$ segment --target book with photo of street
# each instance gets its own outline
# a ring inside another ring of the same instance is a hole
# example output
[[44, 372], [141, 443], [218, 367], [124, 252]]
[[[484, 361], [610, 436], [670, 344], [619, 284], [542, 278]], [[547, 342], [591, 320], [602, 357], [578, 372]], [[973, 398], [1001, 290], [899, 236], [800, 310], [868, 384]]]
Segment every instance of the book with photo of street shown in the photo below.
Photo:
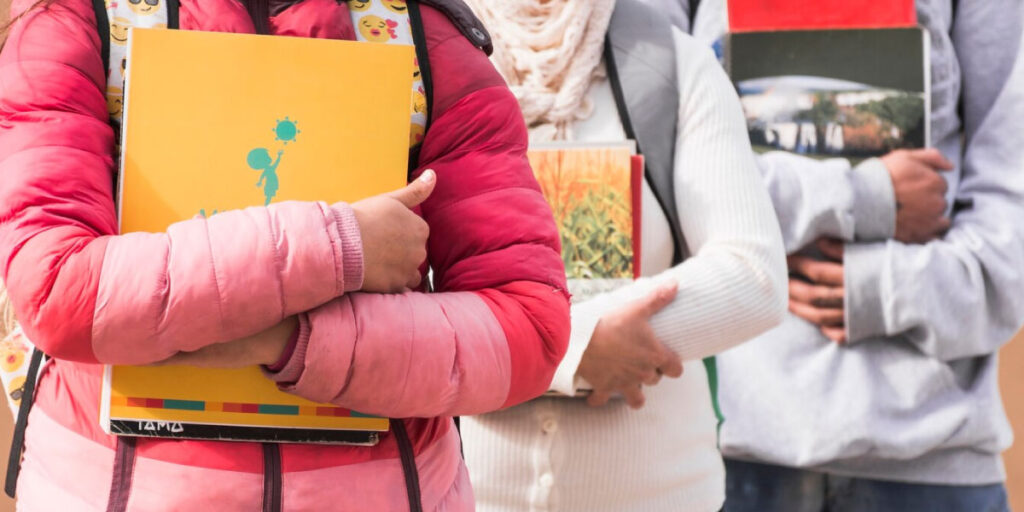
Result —
[[740, 97], [752, 145], [757, 152], [781, 150], [817, 158], [844, 157], [856, 162], [870, 157], [881, 156], [895, 149], [927, 147], [929, 140], [929, 63], [927, 34], [922, 28], [904, 28], [754, 32], [729, 34], [726, 45], [726, 67]]

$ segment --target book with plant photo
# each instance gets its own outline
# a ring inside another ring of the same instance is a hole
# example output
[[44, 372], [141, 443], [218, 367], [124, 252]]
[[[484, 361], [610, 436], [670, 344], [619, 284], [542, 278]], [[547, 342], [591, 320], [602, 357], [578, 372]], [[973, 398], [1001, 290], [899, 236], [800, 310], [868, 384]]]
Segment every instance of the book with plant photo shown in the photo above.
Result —
[[636, 146], [631, 142], [605, 144], [564, 144], [558, 143], [534, 145], [527, 154], [541, 189], [551, 208], [561, 235], [563, 261], [567, 272], [569, 290], [575, 303], [629, 283], [639, 275], [640, 219], [639, 195], [642, 177], [642, 157], [634, 155]]
[[927, 34], [921, 27], [903, 28], [781, 31], [734, 33], [729, 36], [726, 45], [726, 66], [740, 96], [752, 145], [757, 152], [782, 150], [817, 158], [844, 157], [856, 162], [865, 158], [883, 155], [895, 149], [926, 147], [929, 143], [930, 85], [929, 43]]

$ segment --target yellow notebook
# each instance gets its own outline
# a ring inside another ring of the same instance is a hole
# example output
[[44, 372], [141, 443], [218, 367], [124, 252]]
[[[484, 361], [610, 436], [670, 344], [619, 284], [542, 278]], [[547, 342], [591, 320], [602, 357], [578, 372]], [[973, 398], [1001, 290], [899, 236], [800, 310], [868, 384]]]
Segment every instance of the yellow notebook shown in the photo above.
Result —
[[[406, 181], [414, 52], [413, 47], [342, 41], [165, 30], [132, 29], [127, 62], [120, 183], [121, 232], [161, 232], [174, 222], [234, 209], [289, 200], [352, 201], [401, 187]], [[185, 438], [373, 444], [378, 431], [388, 430], [388, 420], [302, 399], [280, 391], [257, 367], [235, 370], [219, 370], [188, 367], [113, 367], [105, 371], [101, 417], [105, 429], [116, 434]]]

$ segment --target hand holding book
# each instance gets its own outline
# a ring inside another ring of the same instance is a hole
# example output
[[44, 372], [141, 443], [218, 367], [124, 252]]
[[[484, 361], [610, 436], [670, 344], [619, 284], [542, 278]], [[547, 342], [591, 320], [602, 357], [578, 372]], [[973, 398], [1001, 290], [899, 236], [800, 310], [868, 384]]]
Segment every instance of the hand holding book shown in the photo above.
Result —
[[425, 221], [411, 210], [429, 198], [437, 179], [434, 171], [428, 169], [414, 182], [396, 191], [371, 197], [354, 203], [352, 207], [361, 232], [364, 266], [362, 292], [397, 293], [418, 287], [421, 281], [420, 266], [426, 259], [426, 245], [429, 229]]
[[640, 408], [644, 405], [643, 385], [653, 386], [657, 384], [663, 375], [673, 378], [680, 377], [684, 371], [680, 357], [664, 346], [654, 333], [649, 323], [649, 318], [671, 303], [675, 298], [679, 287], [674, 283], [660, 287], [644, 298], [604, 316], [595, 329], [590, 342], [581, 359], [576, 375], [588, 381], [593, 389], [587, 399], [590, 406], [602, 406], [615, 394], [621, 394], [632, 408]]
[[952, 170], [953, 166], [938, 150], [929, 148], [917, 150], [896, 150], [881, 158], [892, 178], [896, 205], [896, 220], [895, 239], [905, 243], [926, 243], [943, 234], [950, 227], [951, 221], [945, 214], [947, 207], [945, 196], [948, 186], [940, 172]]

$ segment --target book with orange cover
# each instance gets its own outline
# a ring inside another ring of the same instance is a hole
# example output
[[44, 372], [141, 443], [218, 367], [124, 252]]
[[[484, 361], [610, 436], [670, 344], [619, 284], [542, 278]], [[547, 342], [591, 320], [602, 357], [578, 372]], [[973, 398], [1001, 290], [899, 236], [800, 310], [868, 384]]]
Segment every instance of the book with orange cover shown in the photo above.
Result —
[[[174, 222], [230, 210], [288, 200], [337, 202], [356, 200], [402, 187], [407, 178], [410, 102], [414, 55], [413, 47], [329, 40], [165, 30], [132, 30], [128, 52], [120, 180], [120, 219], [122, 232], [163, 232]], [[175, 366], [149, 367], [113, 366], [105, 370], [101, 418], [106, 431], [124, 435], [287, 442], [336, 442], [371, 444], [389, 427], [389, 421], [328, 404], [318, 404], [281, 391], [255, 367], [225, 370]]]

